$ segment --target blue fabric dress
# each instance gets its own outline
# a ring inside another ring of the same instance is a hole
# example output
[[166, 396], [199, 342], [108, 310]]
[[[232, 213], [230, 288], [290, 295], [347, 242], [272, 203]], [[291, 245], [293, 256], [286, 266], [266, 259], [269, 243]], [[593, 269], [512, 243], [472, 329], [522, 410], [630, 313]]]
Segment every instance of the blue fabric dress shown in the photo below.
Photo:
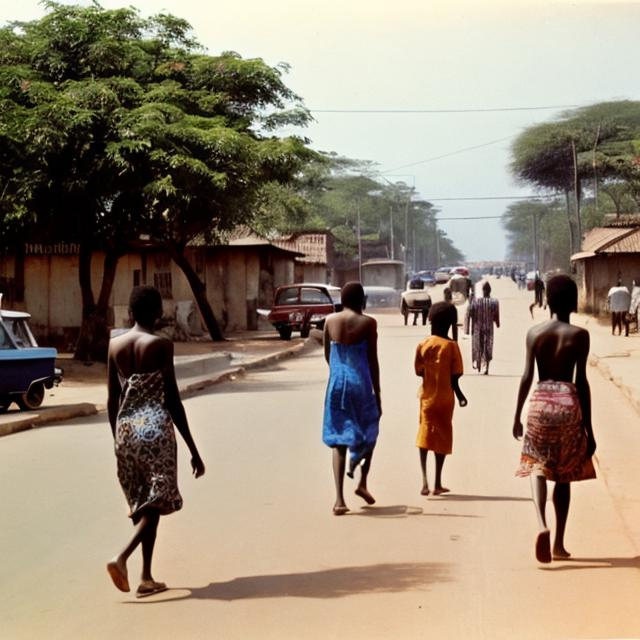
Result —
[[332, 341], [330, 349], [330, 372], [325, 398], [323, 428], [323, 442], [329, 446], [347, 446], [350, 454], [349, 472], [350, 476], [362, 459], [372, 452], [376, 444], [378, 433], [380, 416], [375, 396], [369, 367], [367, 342], [363, 341], [355, 344], [343, 344]]

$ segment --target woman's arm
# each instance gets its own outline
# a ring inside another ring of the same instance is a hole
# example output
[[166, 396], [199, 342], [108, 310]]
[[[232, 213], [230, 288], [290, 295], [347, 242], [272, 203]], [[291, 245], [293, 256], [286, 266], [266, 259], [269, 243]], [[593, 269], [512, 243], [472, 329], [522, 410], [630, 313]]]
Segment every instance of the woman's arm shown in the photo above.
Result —
[[323, 338], [324, 356], [327, 364], [330, 364], [330, 355], [331, 339], [328, 327], [329, 323], [329, 317], [325, 321], [323, 329]]
[[115, 432], [117, 416], [120, 403], [120, 397], [122, 390], [118, 373], [113, 354], [109, 348], [107, 367], [108, 389], [108, 396], [107, 405], [109, 422], [113, 436], [115, 437]]
[[463, 407], [467, 406], [468, 402], [466, 398], [461, 390], [459, 386], [459, 380], [462, 374], [455, 374], [451, 376], [451, 385], [455, 395], [458, 400], [460, 406]]
[[596, 442], [593, 433], [591, 418], [591, 408], [590, 389], [587, 378], [586, 373], [587, 360], [590, 347], [590, 338], [587, 331], [582, 331], [578, 336], [576, 341], [578, 352], [578, 357], [576, 363], [576, 389], [582, 413], [582, 423], [588, 438], [588, 449], [587, 453], [590, 458], [596, 450]]
[[522, 437], [523, 433], [523, 426], [521, 420], [521, 412], [530, 389], [533, 379], [535, 363], [535, 356], [534, 352], [535, 336], [532, 330], [529, 330], [526, 340], [526, 355], [525, 368], [521, 379], [518, 393], [517, 402], [512, 431], [514, 438], [518, 439]]
[[370, 318], [367, 338], [368, 352], [368, 360], [372, 382], [374, 392], [380, 415], [382, 415], [379, 365], [377, 351], [377, 322], [372, 318]]
[[173, 344], [167, 340], [163, 340], [164, 361], [163, 371], [165, 398], [165, 404], [177, 429], [182, 437], [190, 452], [192, 469], [196, 478], [201, 476], [205, 473], [205, 468], [190, 431], [186, 414], [180, 397], [176, 379], [173, 358], [174, 351]]

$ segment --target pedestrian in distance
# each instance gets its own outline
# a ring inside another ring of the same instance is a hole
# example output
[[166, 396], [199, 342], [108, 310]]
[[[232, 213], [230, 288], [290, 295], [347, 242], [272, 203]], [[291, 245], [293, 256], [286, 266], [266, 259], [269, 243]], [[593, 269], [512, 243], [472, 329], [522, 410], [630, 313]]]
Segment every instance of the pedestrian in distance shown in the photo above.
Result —
[[438, 302], [432, 306], [430, 315], [431, 327], [431, 335], [418, 345], [415, 356], [414, 367], [416, 375], [422, 378], [420, 393], [420, 420], [416, 443], [419, 453], [422, 481], [421, 495], [427, 496], [430, 492], [427, 476], [427, 453], [433, 451], [435, 458], [435, 481], [433, 495], [439, 495], [450, 491], [442, 483], [442, 471], [446, 456], [452, 453], [452, 419], [456, 397], [461, 407], [467, 406], [467, 401], [459, 386], [459, 379], [463, 373], [462, 357], [457, 342], [448, 338], [448, 332], [451, 325], [451, 314], [446, 302]]
[[142, 566], [141, 581], [136, 593], [136, 597], [143, 597], [166, 590], [166, 584], [154, 580], [151, 568], [159, 518], [182, 508], [182, 498], [177, 487], [177, 451], [174, 424], [190, 450], [192, 471], [196, 479], [204, 474], [205, 468], [192, 437], [177, 386], [173, 361], [173, 345], [170, 340], [154, 335], [154, 327], [162, 315], [162, 300], [159, 292], [151, 286], [141, 286], [133, 289], [130, 297], [129, 310], [135, 326], [131, 329], [110, 341], [108, 356], [108, 416], [114, 440], [118, 477], [129, 506], [129, 514], [135, 527], [133, 536], [119, 554], [107, 564], [107, 570], [117, 589], [126, 592], [130, 591], [127, 568], [127, 560], [139, 544], [142, 548]]
[[494, 338], [494, 323], [497, 328], [500, 328], [499, 307], [498, 300], [490, 297], [491, 289], [489, 282], [485, 281], [482, 287], [483, 297], [475, 298], [469, 303], [465, 317], [465, 332], [468, 336], [471, 331], [472, 339], [472, 366], [480, 372], [483, 364], [485, 368], [484, 372], [486, 376], [489, 372], [489, 366], [492, 359]]
[[[546, 563], [571, 557], [564, 545], [564, 537], [570, 502], [571, 482], [596, 478], [592, 459], [596, 446], [592, 428], [590, 390], [586, 375], [586, 367], [590, 344], [589, 332], [570, 323], [570, 315], [577, 310], [577, 285], [568, 275], [552, 276], [547, 285], [547, 299], [552, 315], [551, 319], [530, 329], [526, 338], [526, 362], [519, 389], [512, 433], [517, 440], [523, 437], [521, 413], [534, 377], [534, 368], [538, 369], [538, 382], [529, 402], [527, 424], [517, 476], [531, 478], [532, 495], [539, 525], [535, 546], [536, 557], [539, 562]], [[546, 520], [547, 480], [554, 481], [553, 501], [556, 518], [556, 530], [552, 549], [549, 529]]]
[[610, 288], [607, 295], [607, 305], [611, 313], [612, 329], [612, 335], [615, 335], [616, 328], [618, 331], [618, 335], [622, 335], [622, 325], [625, 324], [625, 336], [629, 335], [629, 324], [626, 316], [629, 311], [631, 302], [631, 295], [627, 287], [622, 284], [622, 280], [619, 278], [616, 286]]
[[[452, 338], [456, 343], [458, 339], [458, 316], [457, 309], [453, 301], [453, 295], [450, 287], [445, 287], [443, 291], [443, 302], [447, 305], [446, 310], [450, 320]], [[431, 323], [431, 309], [429, 315], [429, 320]]]
[[374, 504], [375, 500], [367, 488], [367, 480], [378, 435], [380, 417], [382, 413], [377, 348], [377, 324], [374, 318], [364, 314], [365, 298], [364, 290], [360, 282], [349, 282], [341, 290], [342, 310], [327, 316], [324, 327], [324, 354], [329, 367], [329, 378], [325, 397], [323, 427], [323, 442], [333, 450], [332, 459], [336, 498], [333, 508], [334, 515], [343, 515], [349, 511], [344, 498], [343, 486], [348, 449], [349, 457], [347, 475], [353, 479], [356, 468], [360, 467], [361, 475], [355, 493], [369, 505]]
[[536, 272], [534, 282], [534, 302], [529, 306], [530, 314], [533, 319], [533, 309], [537, 306], [541, 308], [544, 306], [545, 309], [547, 305], [543, 303], [544, 298], [545, 286], [544, 282], [540, 276], [538, 272]]

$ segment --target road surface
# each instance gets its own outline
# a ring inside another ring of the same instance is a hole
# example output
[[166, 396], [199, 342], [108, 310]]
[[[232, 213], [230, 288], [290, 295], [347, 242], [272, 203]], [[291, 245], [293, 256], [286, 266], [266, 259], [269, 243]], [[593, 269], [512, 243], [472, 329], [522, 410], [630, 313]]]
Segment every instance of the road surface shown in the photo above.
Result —
[[[504, 280], [492, 281], [503, 312], [490, 376], [480, 376], [470, 369], [470, 339], [460, 338], [467, 374], [460, 381], [470, 405], [454, 414], [454, 454], [447, 459], [443, 480], [453, 493], [439, 497], [422, 497], [416, 445], [418, 380], [411, 371], [415, 346], [425, 334], [423, 327], [403, 327], [401, 314], [379, 314], [384, 416], [369, 483], [378, 503], [369, 508], [351, 492], [354, 486], [347, 478], [348, 515], [334, 518], [330, 451], [321, 442], [322, 403], [327, 371], [320, 349], [187, 400], [185, 405], [208, 472], [201, 480], [190, 478], [187, 451], [180, 447], [180, 483], [185, 509], [161, 520], [153, 574], [173, 589], [143, 601], [115, 590], [104, 567], [130, 534], [125, 503], [116, 479], [110, 432], [103, 415], [13, 435], [0, 441], [0, 489], [4, 514], [0, 531], [0, 638], [94, 639], [129, 637], [179, 640], [201, 638], [248, 639], [409, 638], [640, 638], [640, 553], [637, 469], [640, 450], [638, 418], [617, 389], [594, 370], [590, 369], [600, 478], [574, 485], [566, 542], [574, 560], [539, 566], [533, 552], [536, 523], [527, 480], [514, 477], [520, 446], [510, 435], [517, 386], [522, 367], [530, 295]], [[129, 575], [134, 590], [140, 562], [137, 552], [130, 560]]]

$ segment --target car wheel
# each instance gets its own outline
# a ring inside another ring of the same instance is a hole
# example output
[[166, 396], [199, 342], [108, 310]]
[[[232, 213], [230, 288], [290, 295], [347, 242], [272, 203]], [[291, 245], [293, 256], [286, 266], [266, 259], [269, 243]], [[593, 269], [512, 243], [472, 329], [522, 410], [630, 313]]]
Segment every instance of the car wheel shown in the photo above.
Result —
[[277, 328], [281, 339], [284, 340], [290, 340], [291, 338], [292, 332], [292, 328], [289, 326], [282, 326]]
[[26, 410], [31, 410], [39, 408], [44, 400], [45, 392], [45, 386], [41, 383], [32, 385], [27, 392], [22, 394], [18, 399], [17, 402], [21, 409]]

